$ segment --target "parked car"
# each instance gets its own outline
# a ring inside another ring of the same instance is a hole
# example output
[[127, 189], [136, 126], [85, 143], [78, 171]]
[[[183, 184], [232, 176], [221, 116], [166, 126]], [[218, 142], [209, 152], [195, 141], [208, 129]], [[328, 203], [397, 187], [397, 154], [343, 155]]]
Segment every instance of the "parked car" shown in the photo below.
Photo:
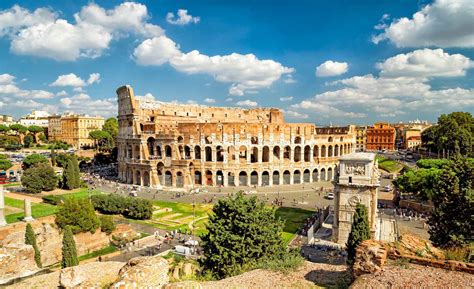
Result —
[[329, 192], [326, 194], [326, 198], [330, 200], [332, 200], [336, 197], [335, 196], [333, 192]]

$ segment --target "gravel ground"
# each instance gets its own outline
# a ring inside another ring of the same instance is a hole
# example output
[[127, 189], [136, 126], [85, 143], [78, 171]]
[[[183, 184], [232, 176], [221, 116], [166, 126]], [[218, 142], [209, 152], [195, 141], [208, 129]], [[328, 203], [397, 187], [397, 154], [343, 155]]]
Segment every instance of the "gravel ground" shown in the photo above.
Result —
[[468, 273], [444, 270], [442, 269], [411, 264], [406, 264], [398, 265], [392, 264], [383, 268], [382, 271], [375, 274], [365, 275], [360, 276], [350, 287], [355, 289], [360, 288], [389, 288], [391, 289], [400, 288], [474, 288], [474, 275]]

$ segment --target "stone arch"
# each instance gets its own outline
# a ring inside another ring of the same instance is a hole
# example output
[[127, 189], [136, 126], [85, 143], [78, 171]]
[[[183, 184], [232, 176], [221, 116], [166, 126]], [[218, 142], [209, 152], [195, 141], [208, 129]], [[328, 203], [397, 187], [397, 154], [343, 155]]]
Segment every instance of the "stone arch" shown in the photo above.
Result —
[[202, 173], [199, 171], [195, 171], [194, 174], [194, 184], [197, 185], [202, 185]]
[[129, 145], [127, 147], [127, 158], [133, 158], [133, 152], [132, 147], [133, 146]]
[[146, 186], [150, 186], [150, 173], [147, 171], [145, 171], [143, 175], [143, 185]]
[[318, 170], [316, 169], [314, 169], [312, 173], [313, 182], [317, 182], [319, 180], [318, 177]]
[[197, 159], [201, 159], [201, 150], [200, 146], [196, 145], [194, 148], [194, 158]]
[[135, 173], [135, 183], [133, 184], [137, 185], [141, 185], [141, 174], [139, 170], [136, 170]]
[[273, 186], [274, 185], [280, 185], [280, 175], [279, 171], [274, 171], [272, 175]]
[[325, 168], [321, 168], [320, 173], [320, 180], [322, 181], [326, 181], [326, 170]]
[[134, 150], [134, 157], [135, 159], [139, 159], [141, 158], [140, 145], [135, 145]]
[[245, 146], [240, 146], [239, 151], [239, 158], [242, 163], [242, 161], [246, 162], [247, 158], [247, 147]]
[[310, 146], [308, 145], [304, 147], [304, 162], [310, 162]]
[[332, 180], [333, 176], [333, 170], [330, 166], [328, 169], [327, 167], [327, 180], [330, 181]]
[[184, 176], [182, 172], [180, 171], [179, 170], [176, 174], [176, 187], [184, 187]]
[[220, 170], [219, 169], [216, 173], [216, 185], [219, 186], [223, 186], [224, 184], [224, 176], [222, 171]]
[[286, 170], [283, 173], [283, 184], [290, 184], [291, 175], [290, 171]]
[[213, 174], [211, 170], [206, 170], [205, 175], [205, 184], [208, 186], [212, 186], [213, 184]]
[[151, 137], [150, 136], [147, 140], [147, 145], [148, 151], [150, 156], [154, 156], [155, 155], [154, 152], [154, 148], [155, 138]]
[[259, 156], [259, 152], [257, 147], [253, 147], [252, 150], [250, 158], [251, 156], [251, 163], [255, 163], [258, 162]]
[[228, 172], [228, 184], [226, 185], [231, 186], [235, 186], [235, 176], [233, 172]]
[[205, 161], [207, 162], [211, 162], [213, 161], [212, 152], [212, 148], [210, 146], [206, 146], [205, 149]]
[[300, 170], [295, 170], [293, 176], [293, 183], [296, 184], [300, 184], [301, 182], [301, 174]]
[[257, 172], [256, 171], [252, 171], [250, 175], [250, 184], [253, 185], [258, 185], [258, 179], [259, 177]]
[[294, 149], [294, 162], [300, 162], [301, 160], [301, 148], [300, 146], [296, 146]]
[[340, 147], [340, 151], [339, 154], [341, 157], [344, 153], [344, 148], [342, 144]]
[[324, 145], [322, 145], [321, 150], [321, 156], [322, 158], [327, 157], [326, 146]]
[[179, 136], [177, 139], [178, 144], [179, 143], [183, 143], [184, 141], [184, 140], [183, 136]]
[[270, 183], [270, 176], [268, 171], [264, 171], [263, 170], [262, 175], [261, 179], [262, 177], [261, 184], [263, 186], [268, 186]]
[[333, 138], [331, 135], [328, 139], [328, 142], [333, 142]]
[[248, 179], [247, 172], [243, 171], [242, 170], [239, 174], [239, 186], [247, 186], [248, 182]]
[[216, 149], [216, 162], [223, 162], [224, 160], [224, 150], [222, 146], [217, 146]]
[[318, 158], [319, 148], [316, 144], [313, 148], [313, 158]]
[[160, 145], [158, 145], [156, 146], [156, 150], [157, 154], [156, 155], [158, 159], [161, 159], [162, 157], [162, 149]]
[[264, 146], [263, 148], [262, 157], [262, 162], [269, 162], [270, 156], [270, 151], [268, 146]]
[[191, 150], [190, 146], [186, 145], [185, 144], [184, 151], [184, 158], [187, 159], [191, 159]]
[[127, 168], [126, 175], [126, 182], [129, 184], [133, 184], [133, 170], [132, 172], [131, 168]]
[[279, 146], [275, 146], [273, 149], [273, 158], [279, 160], [280, 160], [280, 148]]
[[334, 156], [338, 156], [339, 154], [339, 146], [336, 144], [334, 147]]
[[168, 157], [171, 158], [172, 158], [172, 149], [170, 145], [166, 145], [165, 148], [165, 155], [168, 159]]
[[284, 147], [283, 158], [285, 160], [290, 160], [291, 158], [291, 148], [290, 146], [286, 146]]
[[179, 159], [183, 159], [185, 158], [184, 155], [184, 149], [183, 145], [179, 145], [178, 147], [179, 155]]
[[328, 157], [333, 157], [333, 148], [330, 144], [328, 147]]
[[297, 144], [301, 144], [302, 141], [300, 136], [296, 136], [294, 139], [294, 143]]
[[303, 173], [303, 182], [305, 183], [309, 183], [310, 181], [311, 174], [309, 169], [305, 169]]
[[235, 147], [233, 146], [229, 146], [227, 150], [228, 152], [228, 162], [230, 161], [234, 161], [236, 160], [235, 151]]
[[172, 171], [166, 171], [164, 175], [164, 185], [168, 187], [171, 187], [173, 182], [173, 176], [171, 172]]

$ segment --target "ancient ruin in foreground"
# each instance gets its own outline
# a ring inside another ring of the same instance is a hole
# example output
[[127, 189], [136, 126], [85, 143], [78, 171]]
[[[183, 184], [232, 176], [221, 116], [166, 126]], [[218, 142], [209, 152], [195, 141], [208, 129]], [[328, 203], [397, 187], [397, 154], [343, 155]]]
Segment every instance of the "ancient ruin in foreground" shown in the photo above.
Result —
[[288, 184], [310, 183], [322, 180], [329, 181], [334, 179], [339, 156], [351, 153], [355, 148], [355, 126], [317, 128], [314, 124], [304, 123], [286, 123], [282, 111], [275, 108], [265, 108], [247, 109], [168, 103], [153, 101], [143, 98], [135, 98], [132, 87], [127, 85], [117, 88], [119, 132], [117, 142], [118, 149], [119, 177], [122, 181], [132, 184], [157, 187], [159, 186], [191, 188], [195, 186], [268, 186]]

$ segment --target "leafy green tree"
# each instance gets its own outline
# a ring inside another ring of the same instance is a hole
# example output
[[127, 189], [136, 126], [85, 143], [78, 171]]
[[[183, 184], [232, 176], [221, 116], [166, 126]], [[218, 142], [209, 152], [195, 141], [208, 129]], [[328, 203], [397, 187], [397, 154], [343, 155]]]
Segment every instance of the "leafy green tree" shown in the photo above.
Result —
[[50, 152], [51, 158], [51, 163], [54, 168], [57, 164], [56, 159], [57, 155], [54, 147], [52, 147]]
[[393, 182], [398, 191], [402, 193], [412, 193], [416, 195], [421, 199], [426, 200], [430, 200], [436, 192], [435, 188], [439, 182], [442, 169], [434, 168], [429, 168], [425, 169], [423, 168], [421, 169], [413, 170], [409, 170], [399, 177]]
[[63, 153], [59, 153], [58, 155], [57, 153], [55, 160], [56, 162], [58, 167], [66, 168], [64, 167], [66, 167], [69, 160], [70, 160], [71, 156], [70, 154]]
[[100, 150], [102, 150], [111, 149], [112, 145], [112, 138], [108, 132], [101, 130], [94, 130], [96, 131], [92, 131], [89, 133], [89, 137], [94, 140], [96, 148]]
[[116, 227], [112, 217], [110, 216], [101, 215], [99, 218], [100, 218], [100, 223], [101, 231], [106, 233], [107, 234], [111, 234], [115, 228]]
[[69, 227], [65, 227], [67, 228], [64, 228], [64, 232], [62, 244], [62, 255], [61, 268], [65, 268], [75, 266], [79, 264], [77, 253], [76, 246], [72, 231]]
[[64, 189], [69, 189], [69, 190], [77, 188], [80, 186], [80, 176], [78, 164], [77, 159], [75, 156], [71, 156], [68, 160], [65, 168], [63, 172], [63, 180], [62, 184]]
[[74, 233], [85, 232], [89, 232], [94, 233], [100, 226], [100, 221], [98, 217], [95, 212], [94, 208], [89, 199], [86, 198], [82, 199], [70, 198], [66, 198], [63, 204], [60, 205], [56, 215], [55, 221], [58, 226], [63, 229], [69, 227]]
[[11, 162], [6, 155], [0, 154], [0, 170], [6, 170], [13, 166]]
[[356, 248], [365, 240], [370, 239], [370, 232], [367, 209], [364, 205], [359, 203], [356, 207], [352, 222], [351, 231], [349, 235], [348, 240], [346, 245], [347, 249], [347, 263], [351, 265], [354, 263], [355, 259]]
[[118, 132], [118, 122], [116, 118], [112, 117], [106, 120], [102, 129], [104, 131], [108, 132], [111, 137], [115, 140], [117, 138]]
[[54, 170], [49, 164], [41, 163], [36, 165], [25, 170], [22, 177], [21, 181], [23, 186], [27, 192], [34, 193], [39, 193], [44, 190], [45, 191], [51, 191], [57, 187], [58, 179]]
[[23, 143], [25, 148], [30, 148], [31, 146], [34, 142], [34, 137], [30, 134], [26, 135], [23, 139]]
[[0, 133], [5, 134], [9, 131], [10, 131], [10, 127], [6, 125], [2, 124], [0, 124]]
[[40, 154], [31, 154], [24, 158], [22, 166], [25, 170], [33, 166], [37, 165], [41, 163], [49, 164], [49, 163], [48, 159], [44, 156]]
[[38, 139], [38, 134], [44, 132], [44, 129], [42, 127], [34, 125], [32, 125], [28, 127], [28, 131], [29, 131], [33, 134], [34, 138], [34, 142], [37, 143]]
[[474, 199], [474, 192], [473, 188], [474, 180], [474, 164], [466, 159], [456, 155], [454, 160], [444, 169], [436, 188], [437, 192], [433, 197], [434, 208], [428, 220], [430, 239], [436, 246], [447, 247], [451, 247], [462, 246], [470, 244], [474, 241], [473, 233]]
[[10, 124], [10, 129], [16, 132], [20, 139], [20, 143], [24, 143], [24, 137], [28, 131], [27, 127], [24, 126], [20, 124], [12, 124], [11, 126]]
[[253, 266], [263, 259], [279, 257], [286, 253], [286, 249], [282, 237], [283, 222], [275, 217], [275, 210], [271, 208], [266, 207], [263, 202], [258, 201], [256, 197], [245, 198], [240, 191], [235, 197], [227, 199], [222, 199], [214, 206], [213, 211], [206, 226], [208, 231], [201, 238], [203, 246], [204, 258], [200, 261], [206, 270], [210, 271], [214, 275], [218, 277], [223, 277], [237, 274]]
[[30, 223], [28, 223], [26, 227], [25, 236], [25, 244], [30, 245], [34, 248], [34, 253], [35, 251], [34, 258], [36, 263], [39, 268], [43, 267], [42, 266], [41, 257], [41, 253], [37, 245], [36, 238], [35, 234]]
[[76, 156], [72, 156], [72, 158], [71, 158], [74, 175], [74, 184], [75, 188], [79, 188], [81, 183], [80, 174], [79, 164]]

